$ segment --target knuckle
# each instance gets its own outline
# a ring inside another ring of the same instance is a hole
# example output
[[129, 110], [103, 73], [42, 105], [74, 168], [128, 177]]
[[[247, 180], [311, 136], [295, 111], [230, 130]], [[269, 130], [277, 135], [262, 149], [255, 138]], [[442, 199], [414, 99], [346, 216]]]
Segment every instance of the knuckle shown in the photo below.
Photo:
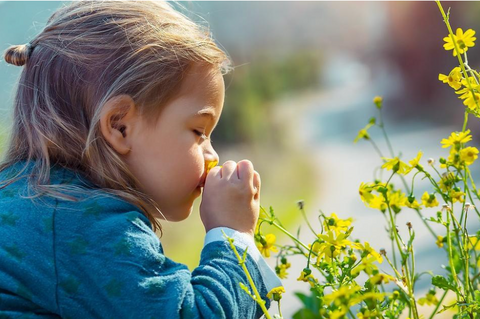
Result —
[[253, 164], [250, 160], [244, 159], [245, 160], [241, 160], [238, 164], [242, 163], [240, 164], [253, 168]]
[[230, 160], [227, 161], [222, 165], [228, 167], [232, 167], [236, 166], [236, 163], [234, 161]]

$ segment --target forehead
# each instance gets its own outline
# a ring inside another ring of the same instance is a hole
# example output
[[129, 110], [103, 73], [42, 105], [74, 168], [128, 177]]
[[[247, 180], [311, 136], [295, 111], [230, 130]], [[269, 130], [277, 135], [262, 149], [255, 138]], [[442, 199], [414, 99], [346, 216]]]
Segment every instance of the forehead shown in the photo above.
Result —
[[211, 118], [215, 118], [219, 116], [223, 105], [224, 93], [224, 81], [220, 71], [210, 66], [194, 65], [185, 76], [178, 94], [178, 98], [177, 102], [183, 102], [181, 107], [177, 108], [177, 111], [182, 113], [186, 116], [190, 117]]

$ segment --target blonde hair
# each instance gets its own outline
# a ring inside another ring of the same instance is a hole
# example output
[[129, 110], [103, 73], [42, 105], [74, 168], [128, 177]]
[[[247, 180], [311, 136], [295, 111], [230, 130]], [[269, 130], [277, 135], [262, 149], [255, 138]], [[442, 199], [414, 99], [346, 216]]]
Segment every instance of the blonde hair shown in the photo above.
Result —
[[[161, 109], [157, 105], [164, 105], [178, 90], [184, 76], [195, 62], [218, 67], [223, 75], [231, 70], [228, 55], [216, 45], [207, 28], [197, 24], [175, 9], [167, 2], [147, 1], [76, 1], [59, 9], [51, 16], [42, 32], [26, 45], [12, 46], [5, 51], [5, 62], [19, 66], [25, 65], [22, 71], [15, 97], [13, 127], [5, 158], [0, 164], [0, 171], [19, 161], [36, 162], [28, 183], [36, 189], [51, 196], [72, 200], [76, 199], [61, 192], [66, 186], [49, 185], [51, 167], [56, 164], [81, 173], [98, 187], [139, 207], [152, 223], [154, 231], [161, 228], [159, 222], [147, 211], [147, 207], [153, 207], [159, 211], [158, 205], [146, 194], [139, 191], [139, 183], [119, 156], [101, 135], [99, 120], [103, 105], [110, 99], [121, 94], [129, 94], [144, 115], [151, 114], [159, 116]], [[22, 171], [3, 182], [2, 188], [19, 179]]]

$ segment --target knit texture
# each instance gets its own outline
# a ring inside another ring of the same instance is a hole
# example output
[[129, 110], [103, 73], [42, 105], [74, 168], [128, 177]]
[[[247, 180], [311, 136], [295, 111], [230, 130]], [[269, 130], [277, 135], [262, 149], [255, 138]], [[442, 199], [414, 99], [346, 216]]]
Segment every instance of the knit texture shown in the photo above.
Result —
[[[61, 167], [54, 167], [51, 171], [51, 184], [66, 184], [84, 188], [87, 193], [78, 195], [79, 201], [63, 200], [44, 195], [33, 199], [24, 197], [33, 195], [28, 185], [28, 178], [23, 178], [0, 190], [0, 318], [169, 318], [259, 318], [262, 314], [260, 307], [240, 288], [239, 283], [243, 281], [248, 287], [248, 281], [227, 241], [217, 241], [207, 244], [203, 249], [199, 266], [192, 272], [184, 265], [173, 261], [165, 256], [159, 239], [153, 231], [149, 221], [138, 208], [131, 204], [96, 188], [79, 174]], [[256, 262], [248, 254], [246, 265], [261, 295], [270, 307], [270, 300], [266, 299], [267, 291]], [[23, 167], [24, 162], [20, 162], [0, 173], [0, 180], [4, 180]], [[31, 166], [23, 174], [30, 175]], [[244, 252], [238, 246], [239, 254]]]

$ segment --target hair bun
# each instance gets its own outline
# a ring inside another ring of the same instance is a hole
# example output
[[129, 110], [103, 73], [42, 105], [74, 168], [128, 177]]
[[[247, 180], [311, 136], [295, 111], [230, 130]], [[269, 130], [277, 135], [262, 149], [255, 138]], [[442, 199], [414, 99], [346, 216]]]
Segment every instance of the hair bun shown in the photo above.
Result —
[[12, 64], [18, 66], [22, 66], [26, 64], [31, 53], [31, 49], [32, 49], [31, 45], [28, 43], [29, 44], [19, 45], [15, 45], [10, 47], [5, 51], [4, 58], [7, 63]]

